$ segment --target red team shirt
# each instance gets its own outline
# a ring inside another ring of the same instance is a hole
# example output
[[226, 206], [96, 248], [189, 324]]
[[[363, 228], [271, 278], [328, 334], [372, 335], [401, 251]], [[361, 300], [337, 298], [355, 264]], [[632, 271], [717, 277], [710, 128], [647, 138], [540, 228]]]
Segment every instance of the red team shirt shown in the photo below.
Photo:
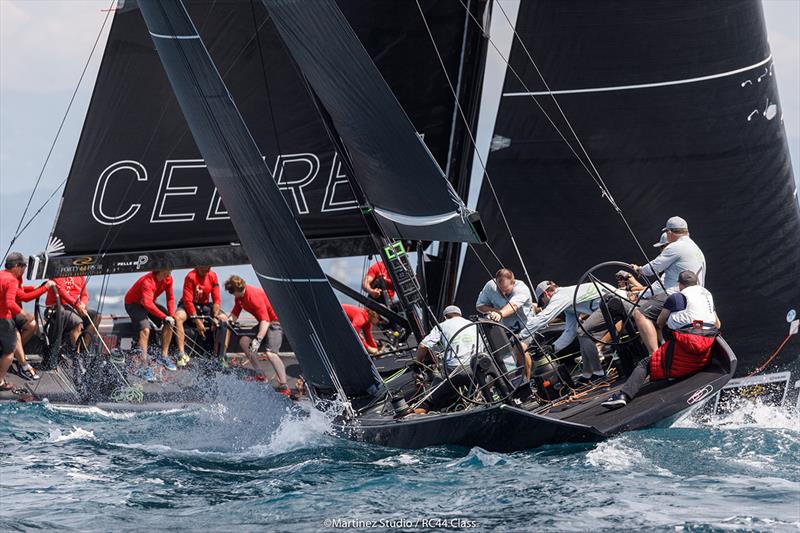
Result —
[[208, 305], [210, 297], [214, 304], [219, 305], [221, 301], [220, 296], [220, 291], [217, 274], [211, 270], [203, 277], [194, 269], [187, 274], [184, 280], [182, 298], [182, 304], [189, 316], [197, 314], [195, 304], [200, 305]]
[[166, 293], [167, 303], [167, 307], [169, 315], [174, 315], [175, 311], [175, 303], [173, 289], [173, 280], [170, 275], [160, 282], [156, 280], [154, 273], [151, 272], [139, 278], [125, 295], [125, 304], [140, 304], [151, 314], [159, 319], [163, 319], [167, 316], [155, 305], [155, 301], [162, 293]]
[[57, 288], [62, 305], [76, 306], [79, 302], [85, 306], [88, 304], [89, 298], [86, 288], [86, 276], [70, 276], [51, 279], [55, 282], [56, 287], [47, 291], [46, 306], [50, 307], [56, 305], [56, 293], [54, 289]]
[[[377, 344], [372, 335], [372, 325], [369, 321], [367, 309], [348, 304], [342, 304], [342, 308], [350, 321], [352, 325], [365, 347], [377, 349]], [[363, 338], [359, 334], [363, 334]]]
[[390, 299], [394, 297], [395, 293], [393, 287], [391, 278], [383, 261], [377, 261], [370, 266], [367, 272], [367, 276], [372, 276], [373, 280], [383, 277], [386, 283], [386, 291]]
[[238, 317], [243, 309], [253, 315], [259, 322], [264, 321], [272, 322], [279, 320], [263, 289], [253, 286], [247, 285], [245, 291], [241, 298], [235, 298], [235, 304], [231, 314]]
[[19, 279], [15, 277], [12, 273], [7, 270], [2, 270], [0, 273], [0, 319], [9, 319], [23, 311], [17, 302], [17, 296], [19, 285]]

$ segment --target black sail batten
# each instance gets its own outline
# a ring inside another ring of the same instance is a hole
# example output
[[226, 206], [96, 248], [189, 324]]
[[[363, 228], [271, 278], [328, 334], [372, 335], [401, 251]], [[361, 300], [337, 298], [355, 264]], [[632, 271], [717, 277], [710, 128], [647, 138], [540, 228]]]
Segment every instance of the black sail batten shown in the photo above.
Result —
[[[761, 5], [757, 0], [738, 0], [724, 5], [694, 1], [600, 3], [587, 1], [542, 0], [520, 4], [516, 28], [638, 237], [654, 258], [656, 251], [651, 247], [668, 216], [679, 215], [689, 222], [692, 237], [704, 251], [708, 267], [707, 282], [723, 321], [724, 335], [738, 355], [745, 371], [759, 363], [786, 337], [786, 313], [800, 302], [797, 266], [800, 262], [800, 217], [775, 76], [780, 75], [781, 64], [773, 67]], [[518, 40], [514, 40], [509, 61], [524, 83], [507, 71], [487, 169], [515, 234], [532, 237], [518, 240], [531, 277], [571, 284], [590, 266], [607, 260], [643, 261], [618, 215], [528, 95], [533, 94], [568, 137], [570, 132]], [[472, 253], [467, 254], [458, 292], [459, 304], [470, 309], [488, 275]], [[511, 243], [498, 226], [490, 228], [489, 243], [510, 268], [519, 269]], [[486, 220], [498, 219], [498, 208], [485, 183], [476, 206]], [[789, 357], [800, 353], [800, 337], [795, 336], [783, 350]], [[488, 253], [484, 259], [492, 269], [498, 265]], [[503, 15], [495, 8], [494, 18], [504, 22]]]
[[171, 0], [140, 0], [139, 6], [180, 105], [211, 176], [230, 210], [233, 223], [261, 283], [274, 305], [303, 370], [303, 375], [318, 396], [333, 395], [340, 387], [348, 397], [370, 399], [383, 390], [382, 381], [341, 309], [330, 285], [313, 254], [277, 185], [272, 179], [259, 151], [182, 3]]
[[[124, 272], [163, 267], [183, 268], [202, 264], [221, 265], [247, 262], [225, 206], [215, 188], [170, 87], [135, 2], [126, 2], [116, 11], [95, 86], [46, 254], [36, 257], [29, 273], [34, 277]], [[350, 189], [349, 180], [305, 90], [302, 79], [261, 3], [235, 0], [189, 0], [185, 3], [274, 176], [318, 258], [374, 254], [374, 245]], [[426, 31], [415, 7], [389, 0], [342, 0], [341, 8], [442, 168], [448, 163], [454, 104], [437, 60], [428, 53]], [[423, 6], [433, 26], [451, 76], [457, 72], [464, 27], [461, 4], [438, 1]]]
[[330, 115], [332, 121], [346, 148], [358, 182], [372, 208], [372, 212], [386, 236], [400, 239], [479, 242], [483, 239], [483, 231], [476, 213], [469, 212], [445, 178], [444, 174], [338, 7], [332, 0], [310, 0], [299, 2], [288, 0], [262, 0], [290, 53]]

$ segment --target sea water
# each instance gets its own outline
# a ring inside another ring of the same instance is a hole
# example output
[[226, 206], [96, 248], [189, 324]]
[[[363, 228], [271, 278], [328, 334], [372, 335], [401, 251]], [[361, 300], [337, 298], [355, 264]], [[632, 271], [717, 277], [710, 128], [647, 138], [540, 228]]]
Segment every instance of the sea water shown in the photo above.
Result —
[[733, 414], [708, 418], [685, 418], [668, 427], [634, 431], [597, 444], [549, 446], [505, 455], [482, 450], [441, 447], [408, 451], [355, 443], [330, 436], [328, 418], [319, 412], [299, 417], [288, 401], [262, 385], [231, 380], [222, 383], [219, 395], [206, 405], [161, 411], [118, 411], [86, 406], [68, 407], [45, 404], [0, 404], [0, 530], [152, 531], [340, 531], [346, 529], [420, 531], [796, 531], [800, 530], [800, 419], [796, 410], [747, 403]]

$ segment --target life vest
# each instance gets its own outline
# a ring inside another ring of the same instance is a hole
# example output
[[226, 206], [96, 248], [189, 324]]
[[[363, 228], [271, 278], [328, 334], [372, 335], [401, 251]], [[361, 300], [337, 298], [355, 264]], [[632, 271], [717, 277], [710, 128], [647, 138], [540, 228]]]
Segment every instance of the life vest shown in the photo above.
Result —
[[713, 327], [716, 322], [716, 316], [713, 298], [710, 292], [699, 285], [684, 288], [680, 293], [686, 298], [686, 309], [670, 313], [666, 323], [667, 327], [674, 331], [680, 330], [690, 326], [697, 321], [702, 322], [705, 327]]
[[672, 332], [672, 338], [659, 347], [651, 356], [649, 368], [651, 380], [686, 377], [700, 371], [709, 363], [715, 338], [718, 332], [716, 328], [704, 328], [698, 321], [694, 327]]

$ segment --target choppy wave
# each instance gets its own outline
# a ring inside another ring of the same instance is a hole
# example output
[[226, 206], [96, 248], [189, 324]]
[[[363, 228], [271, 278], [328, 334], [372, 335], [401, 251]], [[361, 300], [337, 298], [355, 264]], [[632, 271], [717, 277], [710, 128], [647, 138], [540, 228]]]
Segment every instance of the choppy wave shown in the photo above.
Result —
[[0, 458], [4, 491], [2, 529], [153, 530], [326, 530], [325, 519], [471, 519], [475, 530], [546, 531], [697, 530], [796, 531], [800, 525], [800, 442], [797, 412], [758, 404], [744, 404], [730, 415], [688, 417], [669, 428], [655, 428], [624, 434], [594, 445], [561, 445], [508, 454], [440, 447], [421, 450], [393, 450], [341, 440], [330, 435], [330, 416], [314, 411], [304, 415], [267, 387], [231, 381], [221, 383], [220, 394], [205, 406], [165, 411], [118, 411], [113, 409], [35, 404], [0, 404], [0, 433], [5, 453]]

